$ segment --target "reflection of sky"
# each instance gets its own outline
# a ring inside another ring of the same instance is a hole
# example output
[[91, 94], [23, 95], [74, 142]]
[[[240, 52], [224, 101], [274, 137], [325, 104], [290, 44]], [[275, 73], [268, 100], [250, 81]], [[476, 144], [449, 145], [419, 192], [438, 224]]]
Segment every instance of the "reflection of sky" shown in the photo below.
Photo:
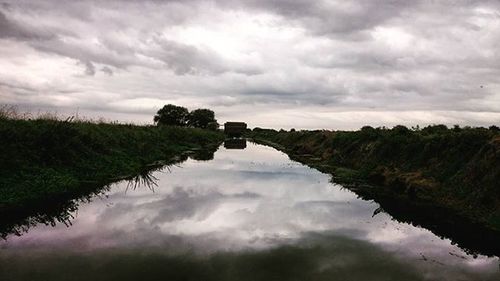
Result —
[[[498, 258], [479, 257], [475, 259], [447, 241], [441, 239], [426, 230], [393, 221], [384, 212], [372, 217], [379, 205], [361, 200], [353, 193], [329, 182], [329, 176], [291, 161], [283, 154], [267, 147], [249, 144], [246, 150], [226, 150], [222, 147], [215, 155], [215, 159], [207, 162], [189, 160], [176, 167], [155, 174], [159, 181], [154, 193], [146, 187], [128, 191], [126, 182], [116, 184], [107, 197], [97, 198], [91, 203], [81, 206], [71, 227], [60, 225], [54, 227], [39, 225], [20, 237], [10, 236], [6, 242], [0, 242], [0, 262], [6, 258], [15, 256], [19, 259], [31, 253], [48, 254], [56, 250], [69, 252], [74, 255], [120, 249], [124, 250], [151, 249], [170, 254], [189, 252], [203, 254], [249, 250], [260, 251], [286, 245], [307, 245], [318, 235], [336, 238], [327, 243], [343, 238], [355, 243], [370, 245], [369, 255], [388, 255], [421, 273], [423, 278], [446, 280], [471, 279], [499, 280]], [[343, 253], [344, 262], [349, 260], [348, 254]], [[325, 246], [323, 239], [318, 243]]]

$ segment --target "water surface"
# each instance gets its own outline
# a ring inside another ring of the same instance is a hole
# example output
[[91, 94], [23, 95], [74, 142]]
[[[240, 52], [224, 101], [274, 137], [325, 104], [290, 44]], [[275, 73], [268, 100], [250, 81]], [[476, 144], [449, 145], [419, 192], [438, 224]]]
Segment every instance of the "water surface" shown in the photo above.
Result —
[[219, 149], [211, 161], [188, 160], [178, 165], [154, 172], [150, 177], [157, 185], [135, 186], [124, 181], [113, 185], [109, 191], [80, 206], [72, 215], [71, 225], [37, 225], [21, 236], [9, 235], [6, 240], [0, 242], [0, 280], [266, 280], [500, 280], [499, 257], [471, 256], [448, 240], [439, 238], [430, 231], [391, 219], [376, 203], [360, 199], [350, 191], [330, 182], [329, 176], [290, 160], [286, 155], [271, 148], [248, 143], [245, 150], [229, 149], [246, 146], [232, 144]]

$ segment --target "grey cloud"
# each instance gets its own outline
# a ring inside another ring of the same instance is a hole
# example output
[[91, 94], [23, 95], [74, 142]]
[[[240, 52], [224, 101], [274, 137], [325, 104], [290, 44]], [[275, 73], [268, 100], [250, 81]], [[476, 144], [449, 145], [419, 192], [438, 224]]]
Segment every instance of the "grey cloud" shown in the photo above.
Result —
[[113, 71], [110, 67], [107, 66], [105, 66], [101, 68], [101, 71], [106, 74], [110, 76], [111, 76], [115, 73]]
[[65, 42], [61, 39], [57, 39], [42, 41], [38, 41], [30, 42], [31, 45], [38, 50], [44, 52], [51, 53], [81, 61], [92, 61], [98, 63], [110, 65], [119, 68], [126, 68], [127, 66], [139, 64], [134, 56], [121, 56], [110, 50], [97, 47], [88, 47], [83, 45], [82, 42]]
[[9, 89], [9, 91], [13, 91], [16, 95], [29, 97], [30, 96], [36, 95], [40, 93], [70, 94], [79, 92], [78, 90], [69, 87], [63, 88], [48, 84], [41, 87], [36, 85], [32, 85], [23, 81], [16, 81], [4, 82], [0, 81], [0, 88]]
[[206, 193], [199, 193], [177, 187], [172, 194], [161, 200], [144, 205], [143, 207], [150, 209], [158, 209], [158, 216], [152, 221], [156, 223], [167, 222], [189, 218], [199, 220], [204, 220], [224, 202], [231, 199], [252, 200], [259, 198], [258, 194], [246, 192], [245, 193], [229, 195], [221, 193], [217, 191], [213, 191]]
[[154, 223], [167, 222], [183, 219], [194, 218], [198, 220], [202, 220], [209, 216], [214, 211], [220, 203], [220, 201], [224, 196], [219, 192], [214, 193], [195, 195], [197, 194], [191, 194], [187, 191], [178, 188], [170, 195], [159, 201], [148, 204], [145, 208], [156, 208], [163, 206], [158, 212], [158, 216], [153, 221]]
[[11, 38], [23, 40], [39, 40], [50, 39], [55, 37], [55, 35], [45, 30], [39, 28], [32, 25], [23, 25], [9, 19], [5, 13], [0, 10], [0, 38]]
[[319, 1], [297, 0], [289, 0], [267, 1], [263, 0], [241, 1], [228, 1], [222, 0], [216, 2], [223, 7], [246, 9], [250, 8], [266, 12], [270, 11], [280, 15], [287, 19], [305, 27], [313, 34], [333, 36], [342, 36], [346, 39], [355, 41], [368, 39], [363, 32], [399, 16], [406, 11], [417, 5], [422, 1], [340, 1]]
[[150, 54], [162, 61], [178, 75], [191, 74], [196, 74], [207, 70], [215, 73], [224, 71], [223, 67], [218, 62], [217, 57], [215, 54], [200, 50], [195, 47], [156, 37], [154, 41], [159, 48]]
[[15, 91], [19, 94], [22, 94], [22, 92], [35, 92], [36, 90], [36, 88], [25, 85], [20, 84], [16, 83], [2, 82], [0, 80], [0, 87], [3, 87], [11, 89]]
[[[308, 108], [339, 110], [442, 110], [499, 113], [500, 67], [500, 33], [495, 27], [500, 19], [500, 2], [460, 0], [454, 1], [307, 1], [221, 0], [209, 2], [197, 0], [181, 1], [146, 1], [116, 0], [94, 5], [94, 1], [42, 1], [9, 1], [0, 7], [0, 38], [10, 47], [8, 55], [0, 55], [4, 72], [0, 74], [0, 82], [24, 81], [33, 91], [3, 87], [13, 100], [29, 104], [43, 99], [39, 95], [52, 94], [57, 101], [66, 100], [68, 105], [104, 112], [146, 112], [155, 106], [149, 103], [176, 102], [191, 106], [209, 106], [239, 113], [246, 106], [260, 106], [278, 111], [282, 108]], [[94, 76], [93, 82], [82, 81], [81, 66], [49, 77], [35, 69], [42, 65], [68, 59], [85, 63], [84, 73]], [[62, 83], [41, 89], [34, 76], [46, 81], [60, 77], [78, 89], [78, 98], [57, 97]], [[85, 95], [99, 96], [92, 102], [86, 101]], [[99, 73], [115, 76], [111, 80]], [[140, 99], [150, 102], [141, 105]], [[30, 71], [29, 75], [18, 75]]]
[[[335, 34], [342, 33], [346, 34], [370, 29], [374, 26], [379, 25], [391, 18], [396, 16], [401, 12], [401, 8], [388, 1], [359, 1], [355, 2], [337, 1], [327, 7], [325, 2], [315, 5], [310, 5], [311, 1], [298, 1], [303, 3], [299, 6], [305, 6], [309, 5], [313, 8], [307, 9], [298, 9], [293, 5], [287, 5], [279, 6], [275, 9], [286, 16], [290, 16], [295, 17], [303, 22], [307, 26], [319, 34]], [[405, 6], [417, 1], [405, 1]], [[282, 1], [288, 4], [292, 3], [296, 1]], [[301, 14], [294, 14], [298, 12]]]
[[94, 76], [96, 72], [95, 67], [93, 63], [89, 61], [85, 61], [87, 62], [82, 62], [83, 66], [84, 64], [85, 69], [84, 71], [85, 75], [92, 76]]
[[191, 75], [206, 74], [216, 75], [228, 72], [233, 72], [248, 75], [256, 75], [261, 73], [261, 70], [251, 65], [250, 66], [234, 65], [229, 61], [227, 61], [214, 51], [207, 48], [201, 48], [190, 45], [177, 42], [159, 36], [155, 33], [150, 40], [152, 45], [150, 49], [144, 50], [143, 55], [150, 57], [150, 58], [162, 61], [168, 68], [173, 70], [175, 74], [180, 75], [193, 74]]
[[133, 66], [140, 66], [154, 69], [158, 69], [164, 67], [171, 70], [178, 75], [219, 74], [231, 71], [251, 75], [259, 74], [261, 70], [251, 67], [235, 67], [230, 65], [230, 62], [225, 61], [218, 55], [214, 52], [208, 49], [200, 49], [196, 47], [166, 39], [160, 38], [155, 34], [142, 39], [149, 42], [146, 48], [140, 48], [128, 46], [122, 43], [105, 38], [99, 40], [102, 45], [90, 45], [81, 38], [69, 41], [62, 38], [49, 38], [52, 40], [38, 40], [29, 42], [29, 44], [38, 50], [45, 52], [52, 53], [83, 61], [91, 61], [123, 69]]
[[113, 207], [108, 209], [102, 214], [101, 219], [108, 220], [113, 220], [115, 216], [119, 216], [128, 210], [133, 209], [153, 210], [156, 215], [153, 219], [151, 223], [162, 223], [185, 219], [189, 219], [204, 220], [223, 203], [229, 200], [255, 200], [261, 196], [255, 193], [247, 192], [232, 194], [224, 194], [217, 191], [199, 192], [180, 187], [176, 187], [172, 193], [159, 200], [138, 205], [134, 205], [122, 203], [118, 204]]
[[[84, 34], [74, 34], [72, 31], [53, 26], [43, 26], [44, 29], [34, 28], [31, 23], [24, 22], [19, 24], [9, 21], [5, 15], [0, 12], [0, 37], [11, 37], [25, 41], [30, 45], [40, 51], [68, 57], [81, 61], [90, 61], [120, 68], [126, 68], [132, 66], [141, 66], [151, 68], [159, 68], [163, 65], [178, 75], [193, 74], [218, 74], [230, 71], [251, 75], [260, 74], [260, 69], [250, 66], [233, 66], [231, 62], [225, 61], [213, 51], [170, 40], [159, 36], [159, 23], [169, 22], [171, 18], [179, 18], [170, 23], [175, 25], [179, 22], [183, 22], [185, 17], [190, 16], [192, 12], [186, 13], [192, 3], [183, 3], [175, 1], [155, 1], [141, 5], [132, 1], [126, 1], [131, 6], [125, 7], [129, 13], [136, 13], [130, 9], [142, 9], [156, 11], [161, 7], [171, 16], [167, 17], [161, 12], [161, 18], [151, 26], [141, 13], [140, 16], [144, 26], [138, 26], [133, 35], [140, 34], [136, 45], [121, 41], [111, 34], [97, 33], [98, 44], [91, 44]], [[130, 27], [120, 19], [111, 21], [107, 18], [103, 23], [101, 18], [96, 17], [103, 11], [92, 13], [88, 5], [84, 5], [85, 1], [73, 3], [63, 3], [57, 7], [64, 11], [63, 17], [75, 14], [81, 14], [76, 19], [82, 20], [79, 25], [88, 25], [88, 32], [94, 32], [92, 25], [106, 24], [110, 26], [104, 28], [126, 29]], [[34, 9], [43, 16], [49, 17], [53, 16], [49, 5], [50, 1], [42, 1], [33, 5], [20, 4], [23, 9]], [[105, 10], [114, 6], [113, 1], [101, 7]], [[71, 25], [65, 27], [70, 29]], [[154, 19], [155, 15], [150, 15]]]

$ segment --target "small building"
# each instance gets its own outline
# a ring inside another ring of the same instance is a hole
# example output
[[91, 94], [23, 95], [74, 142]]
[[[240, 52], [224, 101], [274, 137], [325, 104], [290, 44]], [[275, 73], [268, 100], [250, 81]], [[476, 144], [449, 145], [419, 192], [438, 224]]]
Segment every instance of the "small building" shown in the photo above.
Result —
[[224, 125], [224, 132], [227, 136], [232, 137], [241, 137], [247, 128], [247, 124], [243, 122], [226, 122]]

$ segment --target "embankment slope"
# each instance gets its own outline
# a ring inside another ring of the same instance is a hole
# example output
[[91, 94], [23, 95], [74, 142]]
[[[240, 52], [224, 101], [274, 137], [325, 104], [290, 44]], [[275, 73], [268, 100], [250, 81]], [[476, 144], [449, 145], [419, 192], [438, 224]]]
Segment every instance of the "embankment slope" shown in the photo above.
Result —
[[60, 198], [73, 198], [99, 186], [103, 186], [126, 176], [139, 173], [145, 169], [153, 162], [160, 160], [168, 160], [188, 150], [217, 145], [224, 139], [223, 133], [191, 128], [143, 126], [101, 123], [59, 121], [61, 120], [20, 120], [0, 118], [0, 211], [29, 207], [36, 205], [48, 205], [50, 201]]
[[365, 127], [358, 131], [277, 131], [257, 128], [247, 134], [258, 142], [271, 145], [287, 153], [291, 158], [332, 174], [337, 182], [351, 184], [359, 181], [370, 184], [356, 187], [361, 194], [383, 195], [389, 198], [444, 208], [496, 231], [500, 230], [500, 133], [497, 127], [485, 128], [457, 128], [449, 129], [442, 125], [435, 125], [412, 131], [402, 126], [397, 126], [392, 129]]

